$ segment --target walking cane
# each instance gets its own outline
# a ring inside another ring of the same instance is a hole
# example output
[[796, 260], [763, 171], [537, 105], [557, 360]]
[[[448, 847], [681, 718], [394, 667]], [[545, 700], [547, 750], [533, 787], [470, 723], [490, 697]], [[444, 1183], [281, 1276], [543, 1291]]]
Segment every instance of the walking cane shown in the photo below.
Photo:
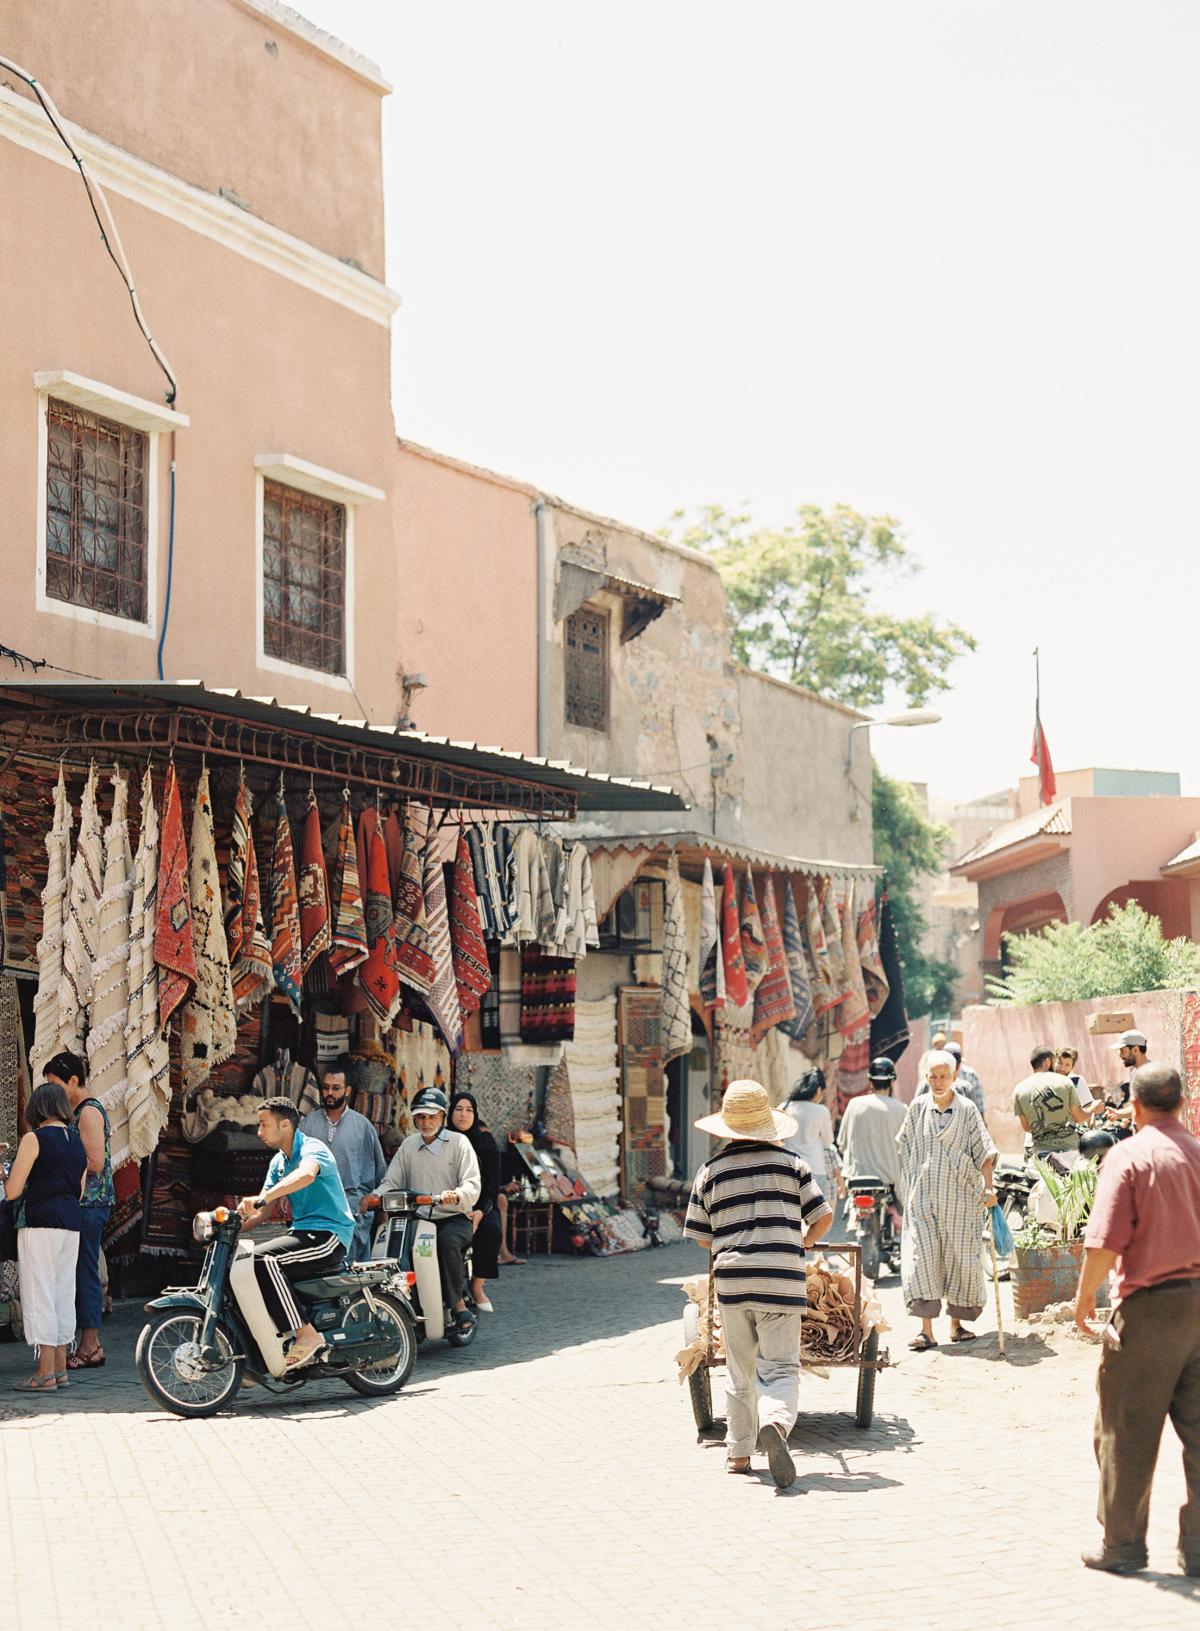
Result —
[[1005, 1357], [1005, 1336], [1002, 1317], [1000, 1286], [994, 1232], [989, 1208], [988, 1225], [988, 1237], [991, 1256], [993, 1285], [994, 1290], [1000, 1354]]

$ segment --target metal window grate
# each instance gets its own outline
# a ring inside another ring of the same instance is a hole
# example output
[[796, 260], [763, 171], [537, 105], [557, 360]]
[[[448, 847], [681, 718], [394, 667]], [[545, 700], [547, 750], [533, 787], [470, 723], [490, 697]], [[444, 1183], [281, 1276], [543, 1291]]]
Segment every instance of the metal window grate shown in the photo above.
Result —
[[146, 463], [147, 437], [144, 433], [51, 399], [47, 406], [48, 441], [46, 547], [46, 592], [53, 598], [139, 622], [146, 622]]
[[586, 605], [570, 615], [564, 625], [565, 655], [565, 715], [567, 723], [598, 731], [607, 731], [609, 702], [609, 613]]
[[264, 484], [263, 536], [264, 648], [268, 655], [313, 669], [336, 674], [344, 673], [345, 581], [345, 511], [342, 505], [269, 481]]

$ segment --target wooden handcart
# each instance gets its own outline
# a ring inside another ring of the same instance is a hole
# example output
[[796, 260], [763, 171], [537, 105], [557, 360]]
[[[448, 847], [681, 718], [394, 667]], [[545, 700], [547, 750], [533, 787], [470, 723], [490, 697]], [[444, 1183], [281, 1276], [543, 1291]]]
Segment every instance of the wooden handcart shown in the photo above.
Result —
[[[800, 1360], [802, 1369], [847, 1369], [852, 1367], [858, 1370], [855, 1423], [858, 1428], [869, 1428], [873, 1419], [877, 1373], [891, 1364], [887, 1349], [881, 1349], [879, 1329], [864, 1331], [862, 1317], [862, 1277], [861, 1248], [856, 1244], [827, 1245], [822, 1243], [819, 1254], [824, 1258], [843, 1258], [848, 1268], [853, 1262], [854, 1284], [854, 1326], [851, 1348], [843, 1358], [831, 1359], [823, 1356], [806, 1358], [802, 1337]], [[703, 1362], [687, 1378], [697, 1433], [703, 1438], [714, 1425], [711, 1373], [723, 1362], [714, 1357], [711, 1320]], [[700, 1338], [699, 1308], [689, 1299], [684, 1311], [684, 1345], [692, 1345]], [[714, 1305], [711, 1262], [709, 1276], [709, 1307]]]

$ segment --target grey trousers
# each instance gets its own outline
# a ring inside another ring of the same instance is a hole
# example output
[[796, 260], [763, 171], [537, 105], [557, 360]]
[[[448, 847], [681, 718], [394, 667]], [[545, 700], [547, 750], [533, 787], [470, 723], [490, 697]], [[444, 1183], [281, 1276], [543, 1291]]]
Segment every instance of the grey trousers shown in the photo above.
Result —
[[799, 1395], [799, 1356], [803, 1312], [721, 1302], [728, 1381], [726, 1400], [727, 1422], [726, 1447], [729, 1459], [748, 1457], [755, 1449], [760, 1428], [768, 1423], [778, 1427], [786, 1440], [796, 1420]]

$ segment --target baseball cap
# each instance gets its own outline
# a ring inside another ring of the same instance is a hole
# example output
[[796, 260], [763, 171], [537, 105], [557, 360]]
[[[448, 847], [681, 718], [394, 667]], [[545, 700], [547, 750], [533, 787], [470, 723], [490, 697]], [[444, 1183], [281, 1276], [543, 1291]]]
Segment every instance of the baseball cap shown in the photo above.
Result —
[[1145, 1050], [1149, 1047], [1146, 1036], [1139, 1031], [1130, 1029], [1122, 1033], [1117, 1043], [1112, 1045], [1115, 1052], [1125, 1047], [1134, 1047]]
[[410, 1110], [413, 1115], [421, 1114], [448, 1113], [448, 1105], [446, 1095], [439, 1088], [427, 1087], [421, 1089], [412, 1100]]

